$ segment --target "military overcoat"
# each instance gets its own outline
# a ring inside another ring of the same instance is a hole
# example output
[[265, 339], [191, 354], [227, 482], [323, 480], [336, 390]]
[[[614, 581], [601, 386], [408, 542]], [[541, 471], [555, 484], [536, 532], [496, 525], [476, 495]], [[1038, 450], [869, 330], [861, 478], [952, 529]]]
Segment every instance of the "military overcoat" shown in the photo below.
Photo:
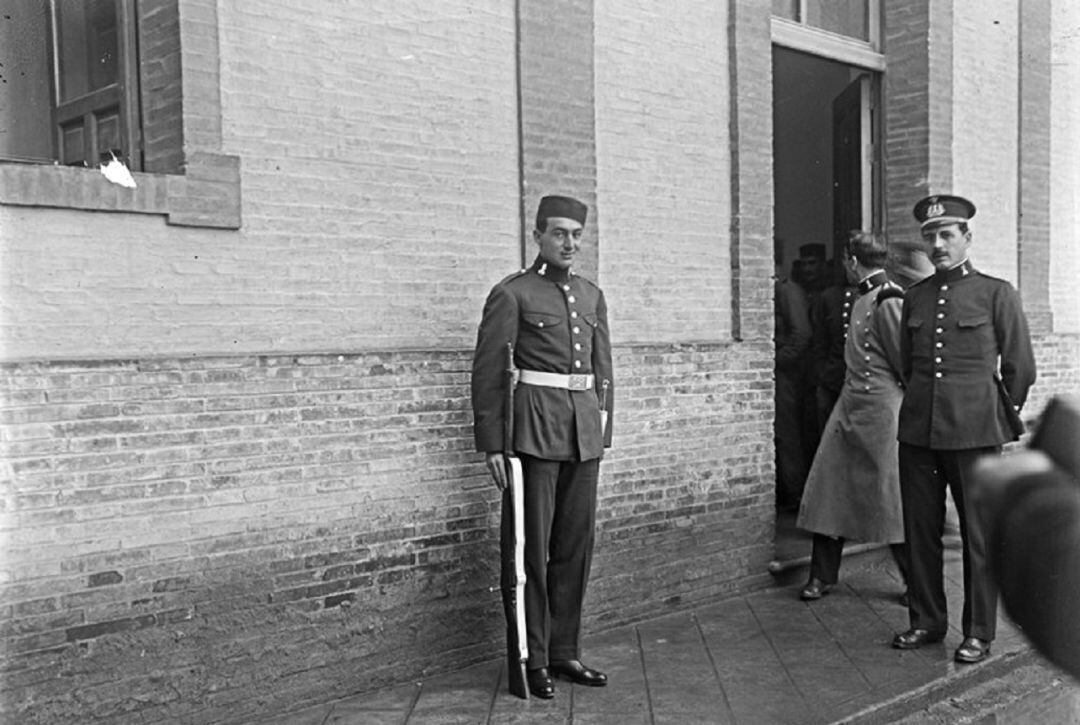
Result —
[[[602, 457], [604, 448], [611, 445], [614, 395], [614, 380], [606, 300], [598, 285], [578, 275], [546, 265], [539, 258], [528, 268], [507, 277], [493, 287], [486, 301], [478, 333], [471, 378], [475, 442], [478, 452], [504, 451], [505, 402], [507, 391], [507, 343], [512, 343], [515, 366], [523, 370], [563, 374], [593, 374], [596, 383], [589, 390], [571, 390], [525, 384], [516, 386], [514, 401], [513, 451], [543, 459], [563, 461], [586, 460]], [[609, 414], [606, 431], [601, 428], [600, 395]]]
[[898, 469], [897, 414], [903, 394], [901, 381], [900, 330], [902, 299], [899, 287], [887, 282], [884, 272], [871, 278], [873, 287], [864, 288], [852, 307], [844, 352], [846, 371], [843, 387], [826, 425], [808, 477], [797, 521], [799, 527], [809, 531], [850, 540], [896, 543], [904, 540]]

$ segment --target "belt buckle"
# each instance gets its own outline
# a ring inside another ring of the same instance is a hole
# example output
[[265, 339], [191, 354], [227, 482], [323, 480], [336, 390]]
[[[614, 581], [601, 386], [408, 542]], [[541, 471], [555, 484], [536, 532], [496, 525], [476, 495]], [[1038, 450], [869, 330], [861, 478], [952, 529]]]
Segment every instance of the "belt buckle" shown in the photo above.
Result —
[[570, 374], [568, 377], [568, 389], [575, 391], [583, 391], [588, 389], [588, 382], [589, 376], [586, 374]]

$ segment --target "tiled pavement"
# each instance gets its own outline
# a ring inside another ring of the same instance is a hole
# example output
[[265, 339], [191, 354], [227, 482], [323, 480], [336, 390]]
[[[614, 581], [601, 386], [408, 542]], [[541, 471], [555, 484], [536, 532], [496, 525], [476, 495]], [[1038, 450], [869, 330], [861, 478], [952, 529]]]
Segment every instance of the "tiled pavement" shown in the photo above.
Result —
[[[502, 663], [495, 661], [417, 683], [349, 698], [261, 721], [262, 725], [447, 725], [453, 723], [553, 723], [583, 725], [769, 723], [891, 722], [903, 708], [897, 705], [951, 683], [955, 687], [1008, 673], [1010, 667], [1029, 664], [1034, 656], [1014, 627], [1002, 618], [991, 658], [978, 665], [955, 665], [951, 654], [962, 638], [958, 625], [961, 598], [960, 555], [954, 543], [946, 551], [946, 569], [952, 627], [944, 643], [913, 651], [898, 651], [889, 646], [894, 633], [907, 628], [907, 612], [897, 601], [901, 587], [886, 548], [868, 552], [844, 563], [841, 586], [821, 600], [808, 604], [797, 600], [798, 582], [763, 590], [602, 633], [584, 642], [584, 660], [610, 674], [607, 688], [585, 688], [558, 681], [555, 700], [520, 700], [507, 693]], [[805, 569], [792, 573], [788, 579], [805, 577]]]

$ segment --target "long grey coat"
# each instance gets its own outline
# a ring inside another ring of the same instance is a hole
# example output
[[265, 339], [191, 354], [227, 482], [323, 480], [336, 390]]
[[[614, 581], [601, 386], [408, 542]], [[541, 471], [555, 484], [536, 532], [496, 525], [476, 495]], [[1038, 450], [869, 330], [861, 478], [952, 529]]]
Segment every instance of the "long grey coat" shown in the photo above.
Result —
[[845, 348], [846, 377], [841, 394], [828, 420], [807, 480], [797, 521], [799, 527], [812, 532], [858, 541], [897, 543], [904, 540], [898, 469], [898, 413], [903, 395], [900, 355], [900, 326], [902, 299], [896, 286], [886, 282], [862, 295], [853, 305]]

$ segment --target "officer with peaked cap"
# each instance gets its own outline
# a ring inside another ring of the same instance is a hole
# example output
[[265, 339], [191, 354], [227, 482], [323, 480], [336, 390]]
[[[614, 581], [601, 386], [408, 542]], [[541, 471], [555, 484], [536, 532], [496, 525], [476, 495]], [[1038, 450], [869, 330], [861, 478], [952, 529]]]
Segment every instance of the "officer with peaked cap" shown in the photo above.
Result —
[[607, 422], [613, 403], [613, 371], [606, 301], [598, 285], [574, 273], [571, 265], [579, 249], [588, 208], [580, 201], [566, 196], [547, 196], [540, 200], [533, 237], [539, 252], [531, 266], [502, 280], [492, 288], [483, 310], [472, 370], [472, 397], [476, 442], [499, 489], [506, 489], [503, 443], [506, 390], [507, 344], [512, 344], [514, 365], [519, 371], [514, 397], [513, 448], [524, 468], [525, 542], [525, 606], [528, 647], [527, 682], [532, 695], [546, 699], [554, 696], [553, 674], [586, 686], [605, 686], [606, 675], [580, 663], [579, 639], [582, 605], [592, 557], [599, 464], [605, 448], [610, 446], [612, 433]]
[[913, 209], [920, 226], [924, 250], [936, 270], [933, 275], [911, 286], [905, 294], [901, 324], [901, 361], [907, 389], [899, 411], [899, 464], [905, 535], [910, 559], [909, 584], [909, 629], [893, 638], [893, 647], [911, 649], [944, 639], [948, 625], [943, 577], [943, 536], [946, 485], [951, 491], [960, 521], [963, 556], [964, 603], [962, 617], [963, 641], [953, 655], [958, 663], [975, 663], [987, 658], [996, 632], [997, 588], [987, 568], [987, 533], [967, 505], [973, 484], [972, 468], [980, 456], [1000, 453], [1003, 444], [1019, 438], [1013, 424], [1037, 373], [1026, 320], [1017, 291], [1007, 282], [977, 271], [968, 257], [973, 235], [968, 225], [976, 206], [960, 196], [934, 195], [920, 200]]

